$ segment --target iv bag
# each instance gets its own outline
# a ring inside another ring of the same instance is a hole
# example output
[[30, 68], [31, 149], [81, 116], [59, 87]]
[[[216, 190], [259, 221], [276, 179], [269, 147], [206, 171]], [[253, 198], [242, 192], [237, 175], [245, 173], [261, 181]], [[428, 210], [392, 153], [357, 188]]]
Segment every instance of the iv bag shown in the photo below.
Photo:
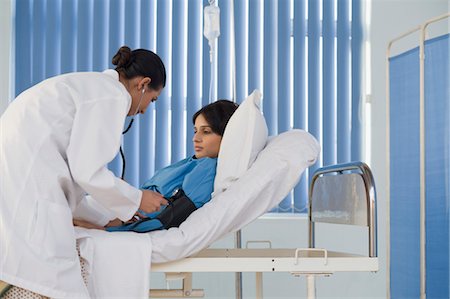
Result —
[[209, 5], [204, 8], [204, 35], [209, 41], [210, 42], [214, 39], [219, 37], [220, 33], [220, 10], [218, 6], [213, 5]]

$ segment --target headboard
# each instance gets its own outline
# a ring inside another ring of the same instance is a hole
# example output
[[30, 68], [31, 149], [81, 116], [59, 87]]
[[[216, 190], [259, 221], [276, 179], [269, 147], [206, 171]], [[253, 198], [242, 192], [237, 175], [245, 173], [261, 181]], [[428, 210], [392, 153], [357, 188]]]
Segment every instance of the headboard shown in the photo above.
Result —
[[369, 257], [377, 257], [376, 193], [374, 181], [370, 168], [364, 162], [352, 162], [350, 163], [333, 165], [318, 169], [314, 174], [311, 180], [309, 196], [309, 248], [315, 248], [315, 229], [314, 224], [317, 222], [363, 226], [368, 227]]

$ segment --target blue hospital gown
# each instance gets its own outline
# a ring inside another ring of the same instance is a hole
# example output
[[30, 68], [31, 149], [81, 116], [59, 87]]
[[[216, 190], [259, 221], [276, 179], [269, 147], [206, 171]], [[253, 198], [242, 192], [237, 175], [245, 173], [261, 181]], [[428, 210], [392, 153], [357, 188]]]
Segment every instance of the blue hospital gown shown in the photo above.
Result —
[[[217, 158], [211, 158], [207, 157], [199, 159], [189, 157], [157, 171], [154, 176], [142, 185], [140, 189], [145, 189], [155, 191], [161, 194], [166, 198], [170, 198], [177, 190], [181, 188], [189, 199], [193, 202], [196, 208], [199, 208], [211, 199], [216, 171]], [[135, 225], [126, 225], [106, 228], [109, 231], [130, 231], [145, 232], [163, 228], [160, 221], [154, 218], [160, 214], [162, 210], [148, 214], [142, 213], [154, 220]]]

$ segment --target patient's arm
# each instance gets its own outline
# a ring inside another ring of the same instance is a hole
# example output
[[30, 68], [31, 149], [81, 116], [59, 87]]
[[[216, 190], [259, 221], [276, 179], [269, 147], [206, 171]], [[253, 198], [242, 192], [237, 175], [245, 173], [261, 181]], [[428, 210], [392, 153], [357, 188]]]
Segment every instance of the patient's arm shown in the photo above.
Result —
[[89, 229], [92, 229], [105, 230], [105, 227], [95, 224], [92, 223], [84, 220], [78, 219], [73, 219], [73, 222], [74, 226], [77, 226]]
[[[79, 219], [73, 219], [73, 223], [76, 227], [77, 226], [90, 229], [94, 229], [105, 230], [106, 227], [110, 227], [119, 226], [125, 224], [120, 219], [116, 218], [116, 219], [109, 221], [109, 223], [104, 226], [104, 227], [90, 222], [85, 220]], [[127, 222], [125, 223], [129, 223], [137, 221], [133, 218]]]

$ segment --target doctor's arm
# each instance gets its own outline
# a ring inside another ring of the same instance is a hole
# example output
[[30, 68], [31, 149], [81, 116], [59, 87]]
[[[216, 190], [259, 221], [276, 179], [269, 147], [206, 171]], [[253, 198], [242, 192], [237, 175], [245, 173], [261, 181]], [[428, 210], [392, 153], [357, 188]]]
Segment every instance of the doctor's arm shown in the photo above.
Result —
[[74, 219], [82, 220], [100, 226], [104, 226], [108, 224], [111, 219], [115, 218], [111, 213], [97, 201], [93, 199], [90, 195], [85, 195], [83, 199], [79, 201], [72, 214]]
[[119, 149], [124, 120], [128, 107], [128, 103], [121, 98], [114, 99], [106, 98], [83, 103], [77, 106], [77, 111], [74, 118], [67, 154], [68, 162], [73, 178], [83, 189], [111, 213], [112, 217], [126, 221], [132, 218], [140, 206], [145, 210], [155, 211], [162, 201], [157, 195], [144, 192], [130, 185], [116, 176], [107, 168], [107, 164], [114, 159]]

